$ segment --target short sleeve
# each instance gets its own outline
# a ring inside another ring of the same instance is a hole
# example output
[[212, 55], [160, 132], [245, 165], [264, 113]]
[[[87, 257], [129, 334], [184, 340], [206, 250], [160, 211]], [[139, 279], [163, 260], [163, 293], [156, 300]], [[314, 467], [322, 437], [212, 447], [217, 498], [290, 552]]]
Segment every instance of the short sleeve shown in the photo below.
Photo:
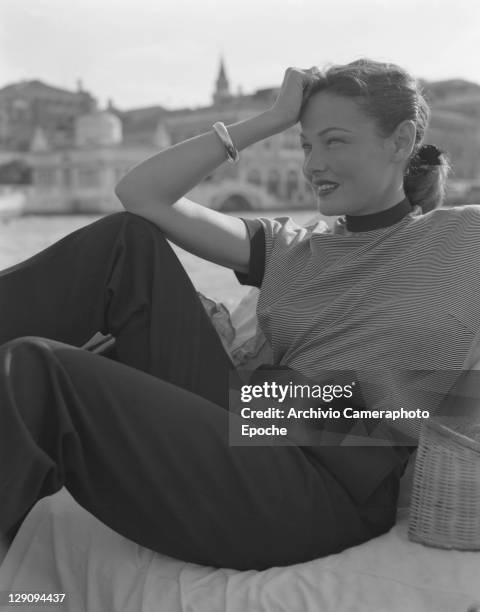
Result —
[[275, 246], [279, 252], [288, 249], [296, 238], [299, 230], [302, 234], [306, 231], [299, 226], [289, 217], [284, 217], [268, 218], [260, 217], [251, 219], [240, 218], [245, 222], [250, 239], [250, 256], [249, 269], [247, 274], [234, 271], [237, 278], [241, 284], [251, 285], [260, 288], [262, 284], [265, 271], [268, 266]]
[[241, 218], [246, 226], [250, 242], [250, 251], [249, 268], [247, 273], [233, 271], [241, 285], [250, 285], [260, 288], [263, 279], [265, 266], [265, 234], [263, 225], [259, 219], [249, 219]]

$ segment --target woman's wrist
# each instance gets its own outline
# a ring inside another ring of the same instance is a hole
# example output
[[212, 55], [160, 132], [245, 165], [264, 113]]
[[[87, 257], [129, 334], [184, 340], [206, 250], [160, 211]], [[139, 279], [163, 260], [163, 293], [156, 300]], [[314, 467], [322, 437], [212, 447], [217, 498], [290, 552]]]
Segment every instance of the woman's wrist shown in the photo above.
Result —
[[227, 126], [228, 131], [232, 139], [234, 144], [239, 151], [248, 147], [259, 141], [263, 140], [285, 130], [287, 127], [281, 117], [270, 108], [262, 113], [253, 117], [231, 125]]
[[273, 106], [267, 111], [270, 117], [271, 122], [276, 125], [279, 132], [283, 132], [297, 123], [298, 119], [288, 117], [281, 111], [280, 111]]

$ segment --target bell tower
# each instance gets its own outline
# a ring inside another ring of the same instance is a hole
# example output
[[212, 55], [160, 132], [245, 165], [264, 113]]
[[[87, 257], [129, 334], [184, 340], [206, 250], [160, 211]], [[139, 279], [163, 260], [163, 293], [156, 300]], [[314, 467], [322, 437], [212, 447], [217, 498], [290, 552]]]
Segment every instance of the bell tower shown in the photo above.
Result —
[[223, 57], [221, 56], [218, 76], [216, 82], [216, 88], [213, 95], [213, 101], [214, 105], [222, 104], [232, 98], [229, 87], [229, 82], [226, 73]]

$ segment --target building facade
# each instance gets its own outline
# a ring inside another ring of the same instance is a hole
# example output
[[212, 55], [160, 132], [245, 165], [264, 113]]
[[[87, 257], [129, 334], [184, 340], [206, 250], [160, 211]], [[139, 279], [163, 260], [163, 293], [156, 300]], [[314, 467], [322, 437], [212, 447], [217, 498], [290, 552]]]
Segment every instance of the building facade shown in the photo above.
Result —
[[70, 146], [73, 139], [74, 125], [76, 117], [89, 112], [96, 107], [96, 100], [88, 92], [83, 91], [81, 81], [77, 81], [77, 91], [73, 92], [46, 84], [38, 80], [30, 80], [13, 84], [0, 89], [0, 150], [29, 151], [35, 131], [40, 125], [52, 147], [57, 148]]

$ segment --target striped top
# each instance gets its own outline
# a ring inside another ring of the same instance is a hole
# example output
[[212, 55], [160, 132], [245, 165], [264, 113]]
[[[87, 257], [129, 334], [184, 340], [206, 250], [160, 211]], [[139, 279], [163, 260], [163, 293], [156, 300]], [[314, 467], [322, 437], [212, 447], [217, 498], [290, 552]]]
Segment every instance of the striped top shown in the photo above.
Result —
[[[257, 309], [258, 322], [272, 348], [274, 364], [287, 366], [307, 376], [334, 383], [335, 371], [339, 380], [345, 371], [357, 373], [368, 408], [423, 410], [435, 414], [441, 401], [466, 365], [480, 336], [480, 205], [467, 205], [462, 207], [436, 209], [424, 214], [418, 206], [394, 225], [361, 232], [348, 231], [343, 219], [337, 220], [331, 231], [323, 221], [304, 227], [287, 217], [244, 219], [251, 239], [251, 255], [248, 274], [235, 273], [239, 282], [260, 287]], [[401, 422], [404, 433], [418, 441], [421, 421], [408, 419]]]

